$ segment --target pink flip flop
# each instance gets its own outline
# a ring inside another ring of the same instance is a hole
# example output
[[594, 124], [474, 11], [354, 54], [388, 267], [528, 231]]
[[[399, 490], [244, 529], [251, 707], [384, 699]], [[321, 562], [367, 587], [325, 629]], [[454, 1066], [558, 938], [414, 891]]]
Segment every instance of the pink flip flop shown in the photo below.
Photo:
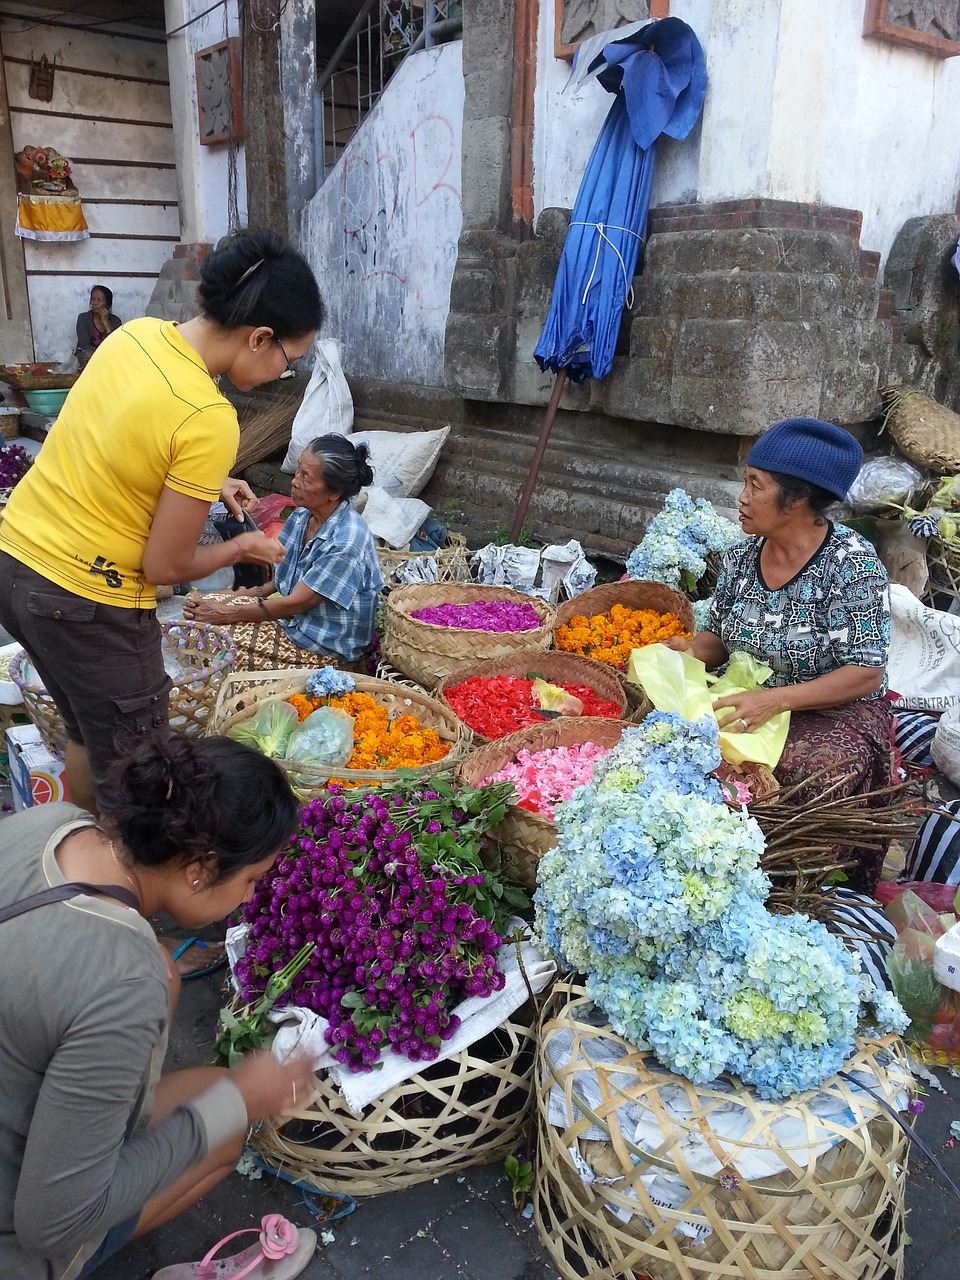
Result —
[[[271, 1214], [263, 1217], [260, 1230], [253, 1228], [231, 1233], [215, 1245], [200, 1262], [176, 1264], [164, 1268], [154, 1274], [153, 1280], [240, 1280], [248, 1275], [253, 1280], [291, 1280], [300, 1275], [316, 1252], [317, 1240], [314, 1230], [299, 1228], [279, 1214]], [[259, 1241], [240, 1253], [224, 1259], [215, 1260], [214, 1256], [225, 1243], [244, 1234], [259, 1234]]]

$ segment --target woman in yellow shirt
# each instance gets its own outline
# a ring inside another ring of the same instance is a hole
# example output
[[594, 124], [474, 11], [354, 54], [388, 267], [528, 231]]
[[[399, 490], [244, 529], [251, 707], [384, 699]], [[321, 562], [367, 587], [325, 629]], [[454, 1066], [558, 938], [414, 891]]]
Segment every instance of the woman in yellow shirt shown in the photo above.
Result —
[[324, 314], [318, 286], [306, 261], [270, 231], [238, 234], [202, 263], [198, 316], [182, 325], [146, 318], [126, 323], [98, 348], [72, 390], [33, 467], [13, 493], [0, 528], [0, 623], [24, 646], [64, 720], [67, 733], [66, 779], [71, 801], [94, 812], [119, 730], [139, 733], [167, 722], [170, 681], [164, 670], [154, 584], [195, 580], [239, 561], [275, 566], [285, 554], [279, 541], [251, 532], [217, 546], [198, 546], [210, 503], [220, 497], [236, 515], [253, 494], [242, 481], [228, 479], [240, 438], [236, 412], [216, 386], [223, 373], [243, 392], [274, 379], [296, 376], [291, 363], [307, 353]]

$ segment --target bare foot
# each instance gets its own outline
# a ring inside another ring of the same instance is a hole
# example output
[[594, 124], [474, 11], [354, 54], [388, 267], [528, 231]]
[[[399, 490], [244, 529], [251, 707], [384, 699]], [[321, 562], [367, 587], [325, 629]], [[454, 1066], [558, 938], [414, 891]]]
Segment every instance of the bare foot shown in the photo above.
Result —
[[[202, 942], [196, 939], [174, 962], [177, 971], [181, 977], [189, 977], [209, 968], [223, 960], [225, 956], [225, 945], [221, 942]], [[183, 943], [183, 939], [162, 937], [157, 940], [171, 956]]]

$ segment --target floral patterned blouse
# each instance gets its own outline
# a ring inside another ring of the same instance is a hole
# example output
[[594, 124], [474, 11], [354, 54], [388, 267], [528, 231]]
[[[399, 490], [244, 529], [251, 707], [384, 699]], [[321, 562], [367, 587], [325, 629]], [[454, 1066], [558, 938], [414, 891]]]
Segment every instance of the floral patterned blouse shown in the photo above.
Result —
[[[889, 583], [887, 573], [874, 548], [854, 531], [833, 523], [822, 547], [791, 580], [775, 591], [765, 584], [760, 566], [761, 538], [749, 537], [724, 554], [707, 629], [720, 637], [728, 652], [745, 651], [774, 668], [768, 686], [782, 686], [811, 680], [847, 665], [886, 668], [890, 635]], [[881, 699], [887, 688], [886, 675], [881, 686], [866, 699]]]

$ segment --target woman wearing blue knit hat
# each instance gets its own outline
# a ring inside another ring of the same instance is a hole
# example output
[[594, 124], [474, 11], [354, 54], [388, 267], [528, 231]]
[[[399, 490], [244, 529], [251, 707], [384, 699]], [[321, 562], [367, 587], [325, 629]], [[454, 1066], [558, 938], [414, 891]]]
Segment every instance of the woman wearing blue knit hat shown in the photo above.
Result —
[[[734, 650], [750, 653], [774, 669], [764, 689], [718, 699], [721, 721], [739, 732], [752, 732], [779, 711], [791, 712], [790, 734], [775, 773], [783, 789], [816, 780], [794, 797], [799, 802], [817, 797], [830, 785], [832, 798], [872, 792], [891, 783], [890, 714], [884, 700], [890, 628], [888, 575], [875, 550], [853, 530], [828, 520], [826, 510], [845, 497], [861, 465], [862, 449], [854, 437], [841, 427], [818, 419], [798, 418], [775, 423], [754, 445], [747, 458], [744, 487], [739, 500], [740, 522], [747, 538], [724, 556], [708, 626], [691, 640], [668, 640], [670, 647], [687, 650], [712, 669], [723, 664]], [[883, 851], [837, 850], [857, 858], [860, 870], [851, 874], [851, 885], [873, 891], [882, 870]]]

